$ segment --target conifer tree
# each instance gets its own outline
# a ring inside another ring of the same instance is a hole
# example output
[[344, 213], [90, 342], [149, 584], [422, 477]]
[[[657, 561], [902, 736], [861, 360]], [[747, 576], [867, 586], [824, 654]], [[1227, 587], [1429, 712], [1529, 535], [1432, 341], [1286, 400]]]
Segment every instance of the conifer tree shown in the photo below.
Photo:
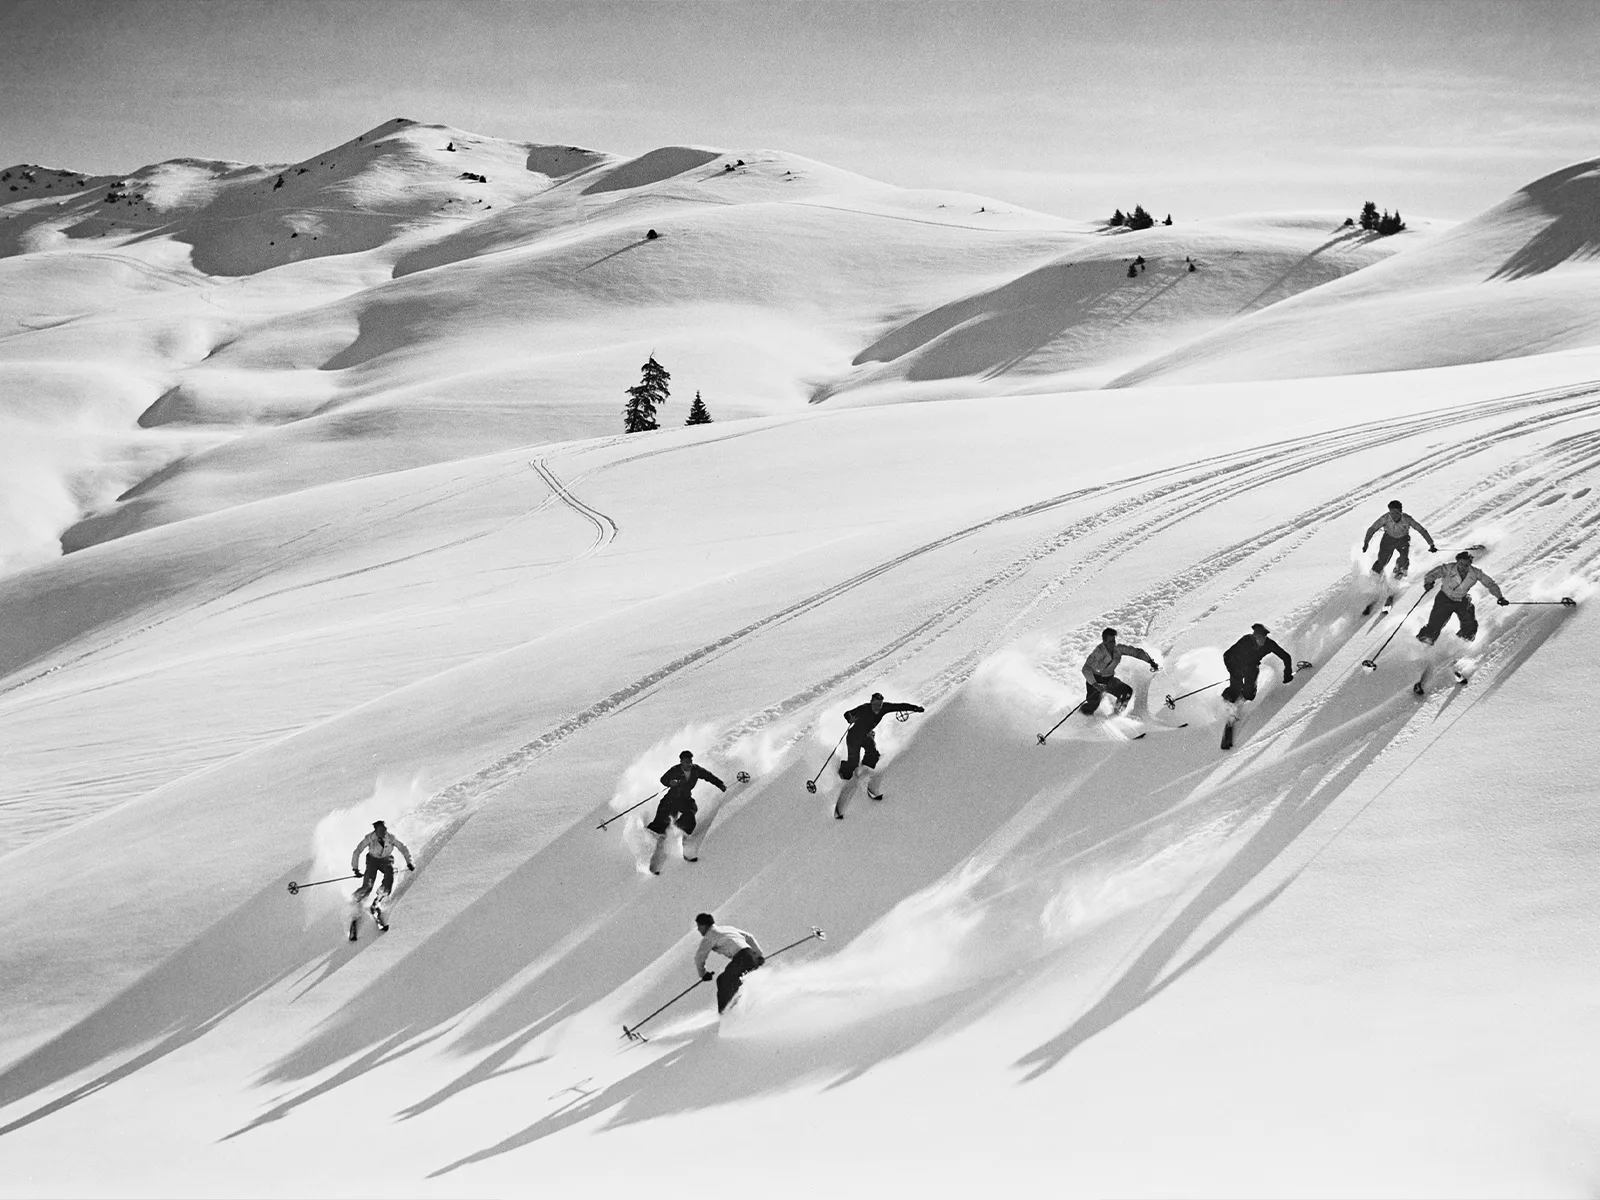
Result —
[[712, 423], [712, 418], [700, 395], [698, 390], [689, 411], [685, 425], [694, 425]]
[[1398, 211], [1391, 215], [1386, 209], [1380, 218], [1376, 228], [1380, 236], [1388, 236], [1400, 232], [1406, 227]]
[[1135, 209], [1128, 217], [1126, 223], [1130, 229], [1139, 230], [1149, 228], [1154, 225], [1154, 218], [1137, 203]]
[[1127, 218], [1120, 208], [1117, 208], [1110, 219], [1109, 224], [1112, 226], [1123, 226], [1126, 222]]
[[656, 415], [657, 408], [668, 401], [670, 375], [654, 358], [653, 353], [642, 367], [642, 375], [640, 383], [626, 390], [629, 398], [624, 409], [624, 431], [630, 433], [654, 430], [660, 427]]
[[1372, 231], [1376, 230], [1379, 220], [1379, 213], [1375, 202], [1369, 200], [1363, 204], [1358, 221], [1359, 227], [1364, 230]]

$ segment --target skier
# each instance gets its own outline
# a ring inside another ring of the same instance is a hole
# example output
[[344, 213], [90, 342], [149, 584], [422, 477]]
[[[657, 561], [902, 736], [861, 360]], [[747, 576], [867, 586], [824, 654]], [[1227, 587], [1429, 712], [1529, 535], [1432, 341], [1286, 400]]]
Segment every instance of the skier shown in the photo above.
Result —
[[766, 958], [753, 935], [730, 925], [717, 925], [712, 914], [703, 912], [694, 918], [702, 940], [694, 955], [695, 967], [702, 981], [710, 981], [714, 974], [705, 968], [708, 954], [717, 953], [729, 958], [729, 964], [716, 979], [718, 1014], [725, 1010], [736, 995], [744, 975], [761, 967]]
[[1117, 643], [1118, 630], [1112, 628], [1105, 628], [1100, 642], [1084, 661], [1082, 672], [1086, 681], [1086, 698], [1079, 710], [1086, 715], [1093, 715], [1099, 708], [1103, 695], [1109, 692], [1117, 703], [1113, 714], [1122, 712], [1133, 695], [1133, 687], [1116, 678], [1115, 671], [1121, 658], [1125, 656], [1139, 659], [1145, 662], [1154, 670], [1159, 670], [1159, 664], [1143, 650]]
[[[393, 890], [394, 876], [393, 853], [398, 849], [405, 859], [408, 871], [415, 871], [414, 862], [409, 850], [399, 839], [388, 833], [385, 822], [379, 819], [373, 823], [373, 831], [364, 837], [352, 852], [351, 868], [354, 875], [362, 878], [362, 883], [352, 898], [356, 911], [349, 928], [349, 940], [357, 941], [360, 906], [371, 892], [378, 875], [382, 876], [381, 889], [373, 902], [371, 910], [380, 929], [386, 931], [388, 927], [379, 908], [381, 903]], [[365, 873], [360, 869], [359, 860], [364, 851], [366, 855]]]
[[1229, 673], [1229, 684], [1222, 694], [1223, 701], [1231, 704], [1241, 699], [1249, 701], [1256, 698], [1260, 664], [1267, 655], [1276, 654], [1284, 663], [1283, 682], [1287, 683], [1293, 680], [1293, 661], [1287, 652], [1268, 636], [1269, 630], [1263, 624], [1254, 623], [1250, 634], [1243, 636], [1224, 652], [1223, 661]]
[[1410, 530], [1415, 529], [1427, 541], [1430, 552], [1438, 552], [1430, 533], [1410, 515], [1404, 513], [1402, 504], [1398, 499], [1388, 503], [1388, 512], [1369, 527], [1363, 540], [1362, 553], [1367, 552], [1373, 535], [1381, 532], [1378, 556], [1371, 569], [1373, 573], [1381, 576], [1391, 556], [1396, 556], [1395, 579], [1403, 579], [1409, 570], [1409, 544]]
[[1471, 552], [1463, 551], [1456, 555], [1454, 563], [1442, 564], [1428, 571], [1424, 577], [1424, 592], [1432, 590], [1436, 583], [1440, 585], [1440, 593], [1436, 598], [1426, 623], [1416, 636], [1418, 641], [1428, 645], [1434, 644], [1451, 614], [1458, 616], [1460, 639], [1471, 642], [1475, 637], [1478, 627], [1475, 610], [1468, 593], [1475, 583], [1482, 583], [1489, 592], [1495, 596], [1500, 607], [1509, 605], [1498, 584], [1474, 565]]
[[[882, 793], [874, 790], [875, 769], [881, 757], [875, 743], [874, 731], [885, 715], [898, 712], [925, 712], [923, 707], [907, 703], [886, 703], [882, 693], [874, 692], [867, 703], [846, 712], [844, 717], [849, 727], [846, 736], [847, 757], [841, 761], [838, 770], [840, 777], [850, 781], [859, 765], [865, 765], [868, 773], [865, 780], [868, 796], [875, 800], [882, 800]], [[836, 808], [835, 816], [842, 818], [842, 811]]]
[[[665, 771], [658, 781], [667, 789], [660, 802], [653, 819], [644, 827], [659, 839], [664, 839], [670, 825], [676, 825], [686, 837], [694, 832], [697, 822], [697, 806], [693, 797], [693, 789], [698, 781], [705, 780], [725, 792], [727, 786], [716, 775], [694, 763], [692, 751], [685, 750], [680, 753], [678, 764]], [[659, 864], [652, 863], [652, 873], [659, 873]], [[698, 860], [686, 854], [688, 861]]]

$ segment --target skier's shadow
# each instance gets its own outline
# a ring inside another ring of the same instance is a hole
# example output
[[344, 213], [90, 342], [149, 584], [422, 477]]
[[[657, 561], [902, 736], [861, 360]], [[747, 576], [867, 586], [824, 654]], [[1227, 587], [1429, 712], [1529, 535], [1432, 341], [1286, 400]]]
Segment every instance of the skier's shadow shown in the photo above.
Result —
[[322, 964], [322, 973], [303, 990], [310, 990], [351, 960], [358, 947], [339, 940], [337, 911], [306, 924], [300, 904], [286, 903], [287, 885], [295, 873], [288, 873], [263, 889], [196, 940], [86, 1018], [16, 1062], [0, 1076], [0, 1110], [139, 1046], [154, 1042], [146, 1050], [1, 1127], [1, 1137], [62, 1110], [194, 1042], [258, 996], [313, 964]]

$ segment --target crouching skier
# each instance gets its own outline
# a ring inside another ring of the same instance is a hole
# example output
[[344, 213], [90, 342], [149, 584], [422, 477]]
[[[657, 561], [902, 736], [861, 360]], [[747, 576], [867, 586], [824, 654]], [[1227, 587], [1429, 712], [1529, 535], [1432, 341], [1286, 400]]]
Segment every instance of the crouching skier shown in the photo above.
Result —
[[[726, 785], [717, 776], [694, 762], [692, 751], [685, 750], [680, 753], [679, 763], [665, 771], [659, 781], [667, 790], [659, 803], [654, 818], [644, 827], [657, 838], [657, 847], [650, 864], [652, 874], [660, 874], [666, 835], [671, 825], [676, 825], [687, 838], [696, 829], [698, 808], [692, 794], [695, 786], [701, 779], [726, 792]], [[687, 861], [696, 861], [696, 857], [686, 854]]]
[[1114, 716], [1125, 708], [1133, 695], [1133, 688], [1115, 676], [1116, 668], [1122, 657], [1130, 657], [1142, 660], [1154, 670], [1160, 670], [1157, 662], [1144, 650], [1117, 643], [1117, 629], [1107, 627], [1103, 632], [1101, 641], [1085, 660], [1082, 670], [1086, 683], [1086, 697], [1079, 709], [1084, 715], [1092, 715], [1098, 710], [1103, 696], [1109, 692], [1115, 699]]
[[1437, 583], [1440, 588], [1427, 621], [1416, 636], [1418, 641], [1428, 645], [1433, 645], [1452, 614], [1458, 618], [1460, 639], [1471, 642], [1475, 637], [1478, 629], [1475, 608], [1468, 594], [1475, 583], [1481, 583], [1495, 597], [1500, 607], [1509, 605], [1498, 584], [1474, 565], [1471, 552], [1463, 551], [1456, 555], [1455, 562], [1436, 566], [1424, 575], [1424, 591], [1430, 591]]
[[[847, 757], [839, 763], [838, 772], [842, 780], [851, 780], [859, 766], [865, 765], [866, 773], [863, 779], [869, 798], [880, 801], [884, 795], [875, 788], [877, 763], [881, 760], [875, 741], [874, 731], [883, 718], [892, 713], [922, 713], [926, 709], [915, 704], [885, 701], [883, 693], [874, 692], [867, 703], [850, 710], [843, 714], [848, 726], [846, 737]], [[842, 792], [835, 808], [835, 818], [843, 819], [846, 793]]]
[[1413, 528], [1426, 540], [1430, 552], [1436, 552], [1437, 548], [1431, 535], [1419, 522], [1404, 512], [1402, 502], [1395, 500], [1388, 503], [1388, 512], [1373, 523], [1366, 532], [1361, 551], [1366, 552], [1374, 535], [1381, 534], [1377, 558], [1371, 569], [1371, 573], [1382, 576], [1391, 555], [1396, 557], [1395, 580], [1404, 579], [1409, 569], [1410, 532]]
[[[372, 891], [378, 876], [382, 875], [382, 884], [371, 905], [370, 910], [380, 930], [387, 931], [389, 927], [382, 914], [381, 903], [393, 892], [394, 878], [393, 854], [396, 849], [404, 856], [408, 870], [416, 870], [409, 850], [400, 840], [388, 832], [384, 820], [373, 822], [373, 831], [364, 837], [352, 852], [351, 863], [352, 874], [362, 878], [361, 885], [352, 897], [356, 912], [349, 924], [349, 941], [357, 940], [361, 904]], [[360, 870], [359, 861], [364, 851], [366, 855], [365, 871]]]
[[709, 982], [714, 974], [706, 968], [707, 957], [713, 953], [721, 954], [731, 961], [716, 980], [718, 1014], [726, 1010], [739, 990], [743, 976], [761, 967], [766, 959], [754, 935], [729, 925], [717, 925], [712, 914], [702, 912], [694, 918], [702, 940], [694, 955], [695, 967], [701, 979]]
[[1223, 700], [1231, 704], [1241, 700], [1251, 701], [1256, 699], [1260, 664], [1268, 654], [1278, 656], [1284, 664], [1283, 682], [1287, 683], [1293, 680], [1293, 662], [1289, 654], [1270, 637], [1268, 628], [1259, 623], [1254, 623], [1251, 633], [1242, 637], [1225, 651], [1223, 657], [1224, 664], [1229, 673], [1229, 684], [1222, 694]]

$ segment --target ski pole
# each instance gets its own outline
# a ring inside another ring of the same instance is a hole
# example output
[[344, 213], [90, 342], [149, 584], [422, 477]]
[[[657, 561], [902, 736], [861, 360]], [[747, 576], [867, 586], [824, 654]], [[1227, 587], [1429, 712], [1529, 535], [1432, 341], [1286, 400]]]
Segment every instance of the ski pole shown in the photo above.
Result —
[[826, 941], [827, 934], [820, 928], [812, 925], [810, 934], [781, 948], [766, 956], [764, 962], [813, 939]]
[[1075, 703], [1069, 710], [1067, 714], [1062, 718], [1044, 734], [1036, 734], [1038, 744], [1042, 745], [1046, 744], [1047, 737], [1052, 734], [1073, 715], [1079, 710], [1079, 706]]
[[849, 732], [848, 728], [841, 737], [816, 775], [806, 783], [806, 790], [810, 793], [815, 794], [817, 790], [817, 781], [843, 743]]
[[695, 982], [638, 1022], [631, 1028], [624, 1024], [623, 1028], [624, 1036], [629, 1040], [642, 1042], [647, 1040], [637, 1032], [641, 1026], [692, 991], [706, 981], [698, 978]]
[[604, 830], [606, 826], [613, 822], [622, 816], [656, 799], [663, 793], [659, 791], [658, 792], [628, 808], [614, 815], [595, 827], [599, 830]]
[[1564, 597], [1556, 601], [1510, 601], [1509, 604], [1520, 606], [1551, 606], [1558, 605], [1569, 608], [1576, 608], [1576, 601], [1571, 597]]
[[1389, 636], [1372, 657], [1363, 661], [1361, 665], [1366, 670], [1370, 672], [1376, 670], [1376, 661], [1379, 656], [1396, 635], [1409, 617], [1429, 594], [1430, 589], [1425, 589], [1418, 599], [1397, 624]]
[[1228, 680], [1222, 680], [1181, 694], [1177, 696], [1167, 695], [1164, 699], [1165, 706], [1170, 709], [1175, 709], [1176, 702], [1204, 691], [1227, 684]]
[[307, 883], [298, 883], [294, 881], [290, 881], [287, 886], [289, 894], [294, 895], [303, 889], [335, 882], [347, 881], [360, 877], [356, 875], [346, 875]]

